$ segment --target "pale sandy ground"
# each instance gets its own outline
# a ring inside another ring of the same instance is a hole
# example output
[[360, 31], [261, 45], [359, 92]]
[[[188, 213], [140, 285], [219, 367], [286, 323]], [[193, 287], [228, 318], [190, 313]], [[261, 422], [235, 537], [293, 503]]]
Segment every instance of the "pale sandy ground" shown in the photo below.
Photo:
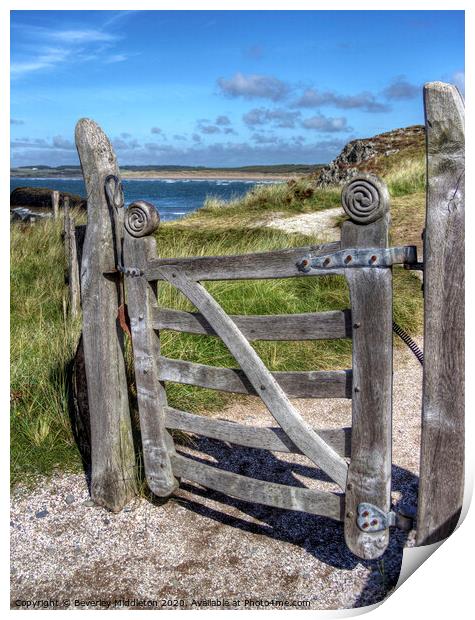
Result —
[[343, 214], [341, 206], [312, 213], [299, 215], [291, 217], [274, 217], [258, 224], [288, 232], [293, 232], [311, 235], [318, 235], [321, 241], [326, 242], [336, 240], [340, 238], [340, 230], [336, 225], [337, 218]]
[[[84, 506], [88, 493], [85, 476], [63, 474], [41, 484], [33, 492], [18, 488], [11, 499], [11, 601], [48, 599], [69, 600], [104, 600], [103, 609], [118, 599], [150, 599], [160, 607], [169, 601], [182, 600], [184, 608], [197, 608], [195, 600], [240, 600], [240, 608], [279, 607], [278, 600], [288, 600], [287, 608], [308, 601], [310, 609], [333, 609], [368, 605], [381, 600], [397, 581], [403, 545], [411, 543], [412, 536], [393, 529], [389, 548], [381, 563], [362, 561], [352, 555], [345, 546], [341, 524], [324, 518], [242, 502], [183, 481], [175, 497], [162, 506], [142, 498], [134, 500], [121, 514], [112, 514], [101, 508]], [[394, 397], [393, 499], [412, 502], [416, 500], [420, 427], [421, 367], [406, 348], [395, 350]], [[196, 438], [194, 455], [232, 471], [282, 483], [329, 489], [334, 488], [306, 458], [236, 447], [210, 440]], [[349, 400], [294, 400], [306, 420], [318, 427], [342, 427], [351, 423]], [[273, 422], [261, 402], [254, 398], [221, 411], [213, 416], [247, 424], [265, 425]], [[42, 519], [35, 515], [44, 510], [48, 512]], [[70, 505], [65, 501], [69, 494], [74, 499]]]
[[123, 179], [167, 179], [190, 180], [229, 180], [244, 181], [248, 180], [257, 181], [266, 181], [281, 182], [301, 178], [297, 175], [293, 174], [284, 174], [268, 173], [266, 174], [226, 171], [131, 171], [125, 170], [120, 172]]

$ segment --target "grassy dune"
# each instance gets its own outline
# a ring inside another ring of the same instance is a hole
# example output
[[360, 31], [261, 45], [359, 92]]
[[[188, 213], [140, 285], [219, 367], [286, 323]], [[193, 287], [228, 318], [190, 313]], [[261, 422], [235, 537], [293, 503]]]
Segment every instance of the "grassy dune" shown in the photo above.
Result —
[[[47, 221], [32, 226], [14, 225], [11, 232], [11, 424], [12, 482], [31, 478], [38, 474], [47, 474], [56, 469], [77, 469], [81, 464], [69, 426], [67, 374], [80, 331], [80, 323], [64, 322], [63, 299], [65, 295], [63, 250], [61, 238], [61, 223]], [[160, 256], [221, 255], [261, 251], [318, 243], [317, 238], [278, 231], [263, 227], [246, 228], [276, 213], [294, 215], [338, 206], [339, 189], [316, 190], [308, 178], [296, 182], [257, 187], [242, 199], [223, 204], [212, 199], [200, 210], [181, 221], [162, 225], [156, 236]], [[316, 278], [296, 278], [270, 281], [212, 282], [206, 286], [229, 313], [260, 314], [302, 312], [342, 309], [350, 306], [345, 279], [336, 275]], [[271, 370], [337, 369], [351, 367], [351, 341], [293, 342], [257, 342], [254, 346]], [[392, 195], [393, 242], [408, 243], [412, 238], [419, 239], [424, 215], [424, 168], [418, 161], [409, 160], [396, 172], [389, 172], [386, 178]], [[219, 366], [236, 366], [235, 362], [219, 339], [164, 331], [162, 335], [162, 351], [164, 355]], [[419, 280], [410, 272], [394, 268], [394, 317], [408, 332], [419, 333], [422, 325], [422, 299]], [[209, 390], [174, 384], [168, 384], [169, 404], [201, 413], [220, 407], [234, 397]], [[192, 309], [188, 301], [168, 284], [159, 286], [159, 302], [162, 306], [180, 309]], [[128, 345], [128, 364], [131, 359]]]

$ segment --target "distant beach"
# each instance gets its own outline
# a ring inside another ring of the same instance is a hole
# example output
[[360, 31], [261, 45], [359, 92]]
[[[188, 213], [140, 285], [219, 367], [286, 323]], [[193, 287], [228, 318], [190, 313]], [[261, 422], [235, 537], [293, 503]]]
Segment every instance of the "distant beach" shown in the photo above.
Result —
[[224, 180], [247, 181], [267, 181], [282, 182], [300, 176], [294, 173], [283, 174], [273, 173], [257, 173], [233, 171], [163, 171], [135, 171], [125, 170], [120, 172], [123, 179], [158, 179], [201, 180]]

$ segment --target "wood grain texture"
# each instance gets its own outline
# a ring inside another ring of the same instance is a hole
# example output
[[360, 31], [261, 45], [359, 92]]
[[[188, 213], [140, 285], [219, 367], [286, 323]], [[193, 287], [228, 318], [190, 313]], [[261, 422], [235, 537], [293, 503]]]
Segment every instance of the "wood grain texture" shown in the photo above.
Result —
[[59, 216], [59, 200], [60, 196], [59, 191], [55, 190], [53, 191], [52, 192], [52, 207], [53, 219], [57, 220]]
[[341, 521], [344, 507], [343, 495], [290, 486], [258, 480], [223, 470], [217, 468], [177, 454], [172, 457], [172, 464], [175, 475], [197, 483], [214, 490], [254, 504], [258, 503], [278, 508], [305, 512], [330, 518]]
[[[156, 289], [142, 276], [125, 278], [125, 283], [132, 338], [137, 396], [139, 410], [144, 466], [147, 482], [153, 494], [163, 497], [169, 495], [179, 486], [172, 472], [170, 460], [170, 447], [173, 443], [164, 424], [164, 407], [166, 403], [166, 396], [164, 387], [160, 381], [157, 367], [160, 356], [160, 341], [151, 324], [152, 309], [156, 302]], [[152, 237], [138, 238], [131, 235], [126, 230], [124, 240], [124, 249], [123, 253], [124, 263], [127, 267], [133, 267], [142, 272], [146, 263], [149, 251], [155, 253], [155, 241]]]
[[[351, 314], [350, 310], [313, 313], [282, 315], [229, 315], [243, 334], [249, 341], [266, 340], [299, 340], [332, 339], [351, 337]], [[160, 309], [151, 317], [154, 329], [165, 329], [196, 334], [217, 335], [202, 314], [168, 309]]]
[[216, 301], [201, 284], [192, 281], [173, 267], [162, 266], [160, 271], [163, 277], [185, 295], [206, 318], [232, 354], [273, 416], [294, 443], [309, 458], [343, 488], [346, 482], [348, 468], [346, 462], [318, 436], [292, 405], [285, 393], [246, 339], [233, 322]]
[[[185, 431], [211, 438], [228, 442], [243, 446], [272, 451], [298, 454], [302, 454], [298, 447], [294, 445], [280, 427], [261, 427], [247, 426], [230, 421], [210, 418], [175, 409], [170, 407], [165, 407], [165, 424], [167, 428]], [[341, 429], [314, 429], [316, 433], [334, 449], [340, 456], [349, 457], [351, 450], [351, 429], [346, 427]]]
[[94, 121], [82, 118], [76, 125], [76, 144], [83, 172], [88, 202], [88, 221], [83, 250], [81, 269], [81, 286], [83, 317], [83, 338], [91, 428], [92, 477], [91, 482], [91, 496], [95, 502], [113, 511], [119, 511], [136, 493], [136, 480], [135, 457], [131, 426], [123, 351], [123, 335], [117, 323], [118, 292], [116, 281], [102, 275], [115, 269], [113, 240], [109, 210], [104, 193], [104, 179], [109, 174], [119, 175], [116, 159], [108, 138]]
[[[359, 557], [366, 559], [375, 559], [383, 554], [389, 542], [389, 529], [378, 532], [362, 532], [356, 524], [357, 507], [362, 502], [368, 502], [387, 512], [390, 508], [391, 476], [392, 372], [392, 270], [388, 268], [348, 269], [346, 276], [350, 291], [353, 326], [353, 380], [351, 457], [346, 488], [345, 538], [348, 548]], [[371, 247], [378, 242], [381, 247], [386, 247], [388, 238], [388, 217], [384, 214], [380, 219], [367, 225], [346, 221], [342, 231], [342, 247]]]
[[[311, 252], [315, 256], [340, 250], [340, 242], [333, 242], [328, 244], [249, 254], [225, 256], [207, 256], [179, 258], [156, 258], [149, 261], [146, 272], [146, 277], [150, 280], [163, 279], [161, 267], [174, 267], [191, 280], [225, 280], [248, 279], [284, 278], [296, 276], [305, 276], [306, 274], [298, 270], [297, 263], [301, 258]], [[331, 274], [335, 275], [338, 271], [334, 270], [321, 270], [321, 275]]]
[[464, 103], [457, 89], [449, 84], [435, 82], [424, 85], [424, 97], [427, 149], [427, 204], [424, 243], [424, 305], [425, 317], [422, 422], [422, 438], [416, 545], [426, 545], [441, 541], [452, 533], [459, 519], [463, 499], [464, 481], [464, 202], [465, 158]]
[[80, 296], [80, 276], [78, 254], [78, 241], [76, 237], [76, 228], [74, 220], [71, 216], [69, 209], [69, 198], [65, 195], [63, 204], [64, 216], [65, 249], [67, 260], [68, 277], [69, 299], [69, 307], [72, 318], [76, 318], [79, 314], [81, 305]]
[[[170, 381], [230, 392], [254, 395], [258, 393], [251, 382], [242, 370], [222, 367], [217, 367], [168, 358], [160, 357], [159, 377], [160, 381]], [[351, 371], [346, 370], [338, 371], [310, 371], [290, 372], [280, 371], [270, 373], [287, 395], [292, 398], [351, 398]]]

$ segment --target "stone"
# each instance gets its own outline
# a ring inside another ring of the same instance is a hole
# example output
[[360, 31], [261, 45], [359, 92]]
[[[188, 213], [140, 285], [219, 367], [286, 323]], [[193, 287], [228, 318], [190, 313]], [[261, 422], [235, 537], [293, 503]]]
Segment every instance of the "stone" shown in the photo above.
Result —
[[66, 504], [70, 505], [74, 503], [75, 499], [74, 495], [68, 494], [65, 499]]
[[[52, 209], [52, 189], [32, 187], [25, 186], [14, 189], [11, 193], [10, 198], [10, 205], [17, 207], [24, 207], [44, 209]], [[59, 203], [61, 209], [63, 206], [64, 197], [68, 197], [70, 208], [76, 207], [86, 209], [86, 200], [81, 196], [68, 192], [60, 192]]]
[[425, 148], [425, 131], [423, 126], [418, 125], [399, 129], [377, 135], [371, 138], [354, 140], [348, 143], [339, 154], [329, 165], [322, 168], [316, 175], [316, 187], [322, 187], [347, 184], [353, 178], [362, 172], [366, 172], [378, 174], [383, 159], [404, 150], [421, 151]]
[[95, 502], [91, 499], [89, 499], [84, 502], [83, 503], [84, 506], [89, 507], [93, 507], [95, 506]]
[[41, 518], [45, 518], [49, 513], [47, 509], [43, 509], [43, 510], [36, 512], [36, 518], [40, 519]]

